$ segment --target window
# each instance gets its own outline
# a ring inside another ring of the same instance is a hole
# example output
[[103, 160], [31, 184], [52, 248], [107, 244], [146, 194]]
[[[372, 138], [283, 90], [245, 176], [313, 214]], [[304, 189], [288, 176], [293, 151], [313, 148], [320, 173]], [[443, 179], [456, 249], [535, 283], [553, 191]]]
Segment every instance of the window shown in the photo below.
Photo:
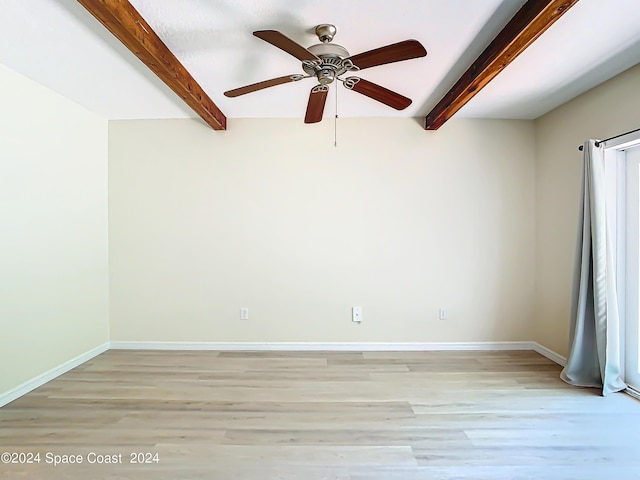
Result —
[[606, 142], [605, 147], [605, 167], [608, 184], [608, 227], [613, 239], [614, 252], [617, 271], [617, 285], [621, 327], [621, 349], [623, 356], [624, 380], [633, 390], [640, 392], [640, 239], [640, 132], [634, 132]]
[[626, 236], [625, 286], [625, 333], [624, 337], [625, 375], [625, 380], [628, 385], [640, 392], [640, 364], [639, 333], [640, 317], [639, 313], [640, 284], [639, 280], [640, 274], [640, 259], [639, 255], [640, 235], [640, 146], [636, 146], [625, 151], [626, 181], [626, 215], [625, 224]]

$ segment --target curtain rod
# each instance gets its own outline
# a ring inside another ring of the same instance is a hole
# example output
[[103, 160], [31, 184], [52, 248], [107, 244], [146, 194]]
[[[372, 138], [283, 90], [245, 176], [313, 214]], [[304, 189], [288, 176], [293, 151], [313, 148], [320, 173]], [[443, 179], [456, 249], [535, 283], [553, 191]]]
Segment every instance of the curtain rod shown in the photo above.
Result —
[[[634, 133], [640, 131], [640, 129], [636, 129], [628, 132], [623, 133], [606, 139], [605, 140], [597, 141], [595, 142], [595, 146], [598, 147], [603, 143], [610, 140], [629, 134]], [[584, 145], [580, 145], [577, 150], [583, 151]]]

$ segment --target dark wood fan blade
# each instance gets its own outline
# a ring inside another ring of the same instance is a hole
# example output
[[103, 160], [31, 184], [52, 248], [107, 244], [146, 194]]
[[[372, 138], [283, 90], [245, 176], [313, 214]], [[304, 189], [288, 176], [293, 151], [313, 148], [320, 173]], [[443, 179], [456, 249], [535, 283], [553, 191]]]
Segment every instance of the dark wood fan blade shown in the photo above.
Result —
[[302, 75], [289, 75], [268, 80], [252, 84], [231, 90], [224, 92], [224, 95], [228, 97], [235, 97], [243, 95], [249, 93], [274, 86], [296, 81], [307, 77], [303, 77]]
[[408, 107], [412, 102], [412, 100], [399, 94], [374, 83], [368, 81], [357, 77], [347, 77], [344, 82], [345, 87], [364, 95], [389, 106], [397, 110], [402, 110]]
[[416, 40], [408, 40], [372, 50], [349, 57], [350, 61], [361, 70], [375, 66], [426, 56], [427, 53], [424, 47]]
[[313, 61], [314, 60], [320, 60], [317, 56], [312, 53], [280, 32], [275, 30], [265, 30], [263, 31], [257, 31], [253, 32], [253, 35], [271, 44], [292, 55], [302, 61], [307, 60]]
[[328, 90], [327, 86], [318, 85], [312, 88], [310, 95], [304, 122], [307, 123], [316, 123], [321, 121], [323, 117], [323, 113], [326, 101]]

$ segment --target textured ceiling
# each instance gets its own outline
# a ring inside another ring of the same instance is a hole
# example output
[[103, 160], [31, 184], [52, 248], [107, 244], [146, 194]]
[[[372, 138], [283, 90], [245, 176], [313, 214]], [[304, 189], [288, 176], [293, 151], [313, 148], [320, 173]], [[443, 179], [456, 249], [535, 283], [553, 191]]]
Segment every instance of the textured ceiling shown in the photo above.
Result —
[[[283, 75], [301, 73], [299, 61], [252, 35], [253, 30], [276, 29], [305, 46], [319, 42], [312, 29], [319, 23], [334, 23], [339, 31], [334, 41], [354, 54], [406, 39], [418, 39], [429, 52], [427, 57], [372, 68], [362, 72], [361, 76], [413, 99], [413, 104], [402, 113], [338, 86], [339, 116], [425, 116], [522, 4], [524, 0], [376, 0], [361, 1], [318, 0], [130, 0], [200, 84], [227, 117], [303, 117], [312, 79], [286, 84], [236, 98], [223, 97], [225, 90]], [[74, 0], [0, 0], [0, 62], [110, 119], [192, 117], [196, 115]], [[640, 61], [640, 0], [581, 0], [455, 116], [460, 117], [535, 118]], [[334, 115], [334, 86], [324, 115]]]

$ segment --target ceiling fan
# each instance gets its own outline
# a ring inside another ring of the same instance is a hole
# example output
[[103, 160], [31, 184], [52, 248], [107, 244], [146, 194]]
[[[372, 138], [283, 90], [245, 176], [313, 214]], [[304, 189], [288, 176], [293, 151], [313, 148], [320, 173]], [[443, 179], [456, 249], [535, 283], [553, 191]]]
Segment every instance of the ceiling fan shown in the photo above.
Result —
[[398, 110], [403, 110], [411, 104], [412, 100], [395, 92], [356, 76], [341, 77], [347, 72], [361, 70], [380, 65], [426, 56], [426, 49], [417, 40], [407, 40], [351, 56], [345, 48], [331, 42], [337, 31], [335, 25], [321, 24], [316, 27], [315, 32], [322, 43], [305, 48], [278, 31], [274, 30], [254, 31], [253, 35], [275, 46], [297, 58], [302, 62], [302, 69], [306, 75], [296, 74], [280, 77], [256, 83], [224, 92], [226, 97], [235, 97], [278, 85], [297, 81], [307, 78], [317, 78], [318, 84], [311, 89], [305, 117], [305, 123], [316, 123], [321, 121], [330, 84], [337, 80], [343, 83], [346, 88], [364, 95]]

